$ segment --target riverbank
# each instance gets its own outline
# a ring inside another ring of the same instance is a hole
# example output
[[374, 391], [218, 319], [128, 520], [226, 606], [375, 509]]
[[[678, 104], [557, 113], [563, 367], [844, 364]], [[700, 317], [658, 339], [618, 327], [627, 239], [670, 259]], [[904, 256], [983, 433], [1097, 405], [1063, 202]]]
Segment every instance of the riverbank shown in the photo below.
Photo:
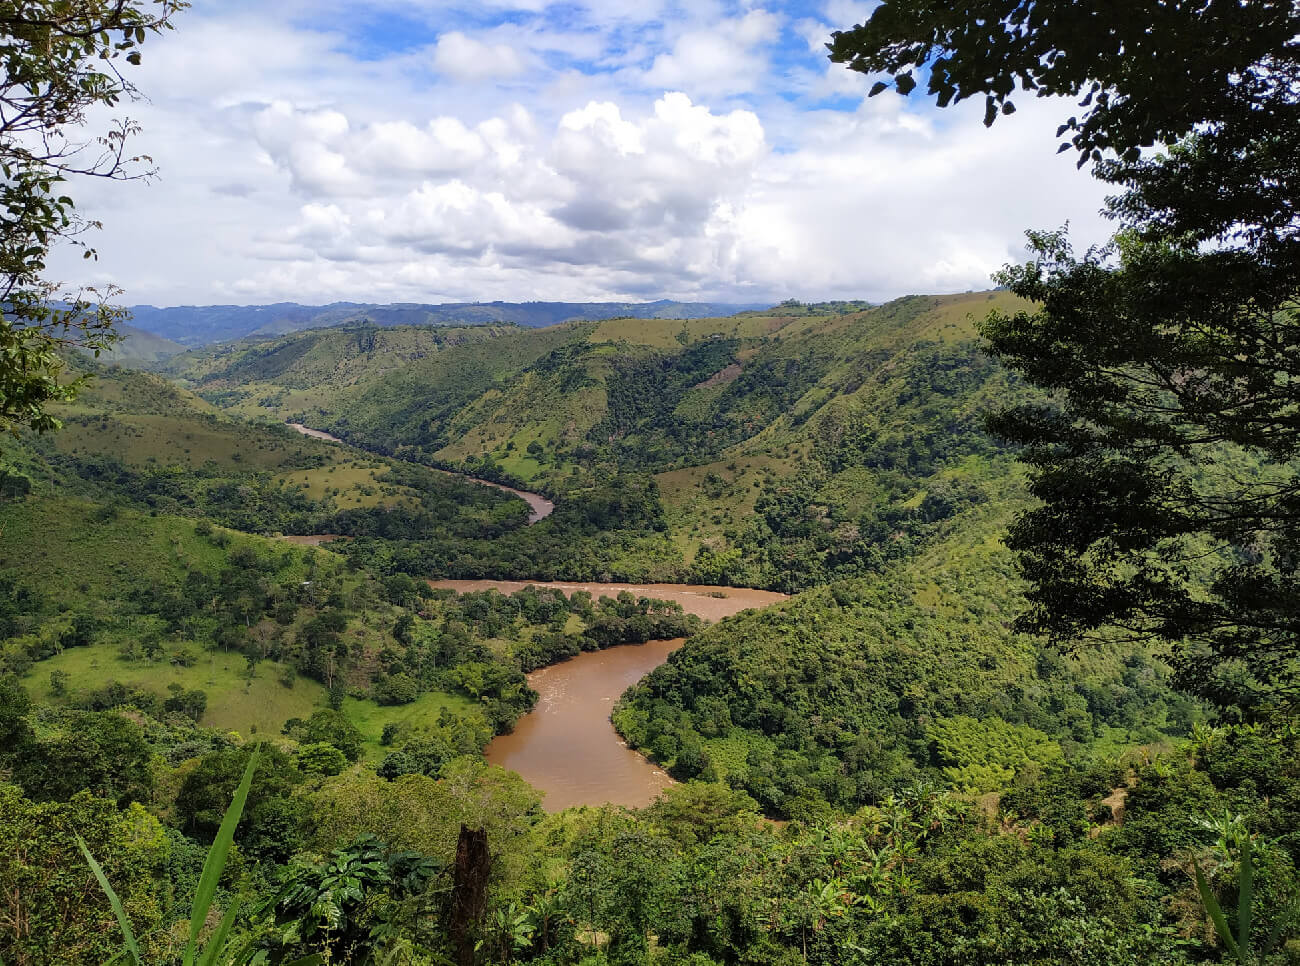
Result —
[[788, 595], [776, 592], [733, 587], [664, 583], [629, 584], [570, 581], [521, 581], [482, 579], [442, 579], [428, 581], [430, 586], [465, 593], [494, 589], [508, 595], [529, 586], [552, 588], [569, 595], [578, 591], [586, 591], [596, 598], [602, 596], [615, 597], [624, 590], [637, 596], [676, 602], [688, 613], [713, 622], [748, 609], [766, 607], [787, 599]]
[[[484, 751], [489, 762], [515, 771], [546, 795], [542, 806], [551, 813], [571, 807], [611, 803], [631, 807], [648, 806], [673, 780], [665, 771], [638, 752], [629, 749], [610, 721], [611, 710], [623, 693], [664, 662], [685, 643], [684, 637], [592, 650], [528, 674], [528, 683], [540, 695], [536, 707], [518, 721], [510, 734], [496, 737]], [[787, 599], [782, 593], [742, 588], [677, 584], [636, 584], [548, 581], [463, 580], [428, 580], [431, 587], [466, 593], [495, 590], [508, 595], [529, 586], [556, 589], [569, 596], [578, 591], [615, 599], [623, 591], [642, 597], [676, 602], [688, 613], [714, 622], [748, 609], [766, 607]]]
[[673, 780], [665, 771], [628, 747], [611, 724], [610, 713], [621, 694], [657, 667], [686, 642], [683, 638], [617, 646], [583, 654], [528, 674], [529, 685], [540, 694], [536, 707], [517, 722], [513, 731], [490, 742], [484, 752], [488, 762], [518, 772], [528, 783], [544, 792], [543, 806], [549, 813], [584, 805], [616, 804], [634, 808], [649, 805]]
[[[514, 488], [492, 481], [434, 467], [427, 467], [449, 476], [458, 477], [470, 483], [493, 488], [513, 495], [523, 500], [529, 507], [528, 524], [533, 524], [549, 516], [555, 509], [555, 503], [539, 494]], [[310, 428], [301, 423], [289, 422], [288, 426], [301, 434], [315, 439], [347, 445], [346, 441], [325, 431]]]

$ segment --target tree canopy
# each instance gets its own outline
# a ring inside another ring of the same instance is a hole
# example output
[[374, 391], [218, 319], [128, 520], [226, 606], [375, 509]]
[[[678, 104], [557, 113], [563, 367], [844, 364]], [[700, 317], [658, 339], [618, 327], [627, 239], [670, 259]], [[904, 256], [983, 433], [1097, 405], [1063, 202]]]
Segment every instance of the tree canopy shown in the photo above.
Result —
[[1107, 149], [1120, 153], [1181, 138], [1199, 126], [1236, 116], [1241, 107], [1241, 93], [1285, 86], [1297, 59], [1297, 14], [1293, 0], [1192, 0], [1113, 2], [1059, 0], [982, 0], [957, 4], [923, 0], [885, 0], [865, 23], [832, 35], [831, 60], [863, 73], [886, 75], [870, 91], [874, 95], [892, 87], [905, 96], [918, 87], [918, 72], [940, 108], [982, 94], [986, 104], [985, 124], [1013, 111], [1016, 91], [1041, 97], [1084, 95], [1083, 112], [1066, 120], [1060, 133], [1071, 132], [1070, 145], [1097, 161]]
[[831, 58], [863, 71], [883, 71], [904, 95], [917, 86], [913, 71], [928, 71], [928, 91], [940, 106], [982, 93], [988, 122], [1012, 110], [1013, 92], [1083, 96], [1083, 114], [1064, 119], [1060, 130], [1098, 177], [1120, 189], [1105, 210], [1121, 227], [1112, 244], [1076, 257], [1065, 232], [1030, 232], [1032, 261], [1004, 271], [998, 280], [1040, 308], [991, 318], [983, 327], [994, 354], [1049, 395], [995, 415], [992, 428], [1023, 446], [1040, 506], [1021, 515], [1008, 537], [1033, 585], [1020, 626], [1067, 642], [1109, 627], [1174, 641], [1181, 682], [1191, 690], [1251, 714], [1294, 705], [1300, 689], [1296, 660], [1300, 629], [1297, 517], [1300, 512], [1300, 352], [1300, 266], [1297, 159], [1300, 153], [1300, 9], [1291, 1], [1246, 3], [1203, 1], [1169, 3], [884, 3], [865, 25], [834, 35]]
[[0, 58], [6, 71], [0, 85], [0, 428], [48, 430], [58, 425], [46, 409], [47, 403], [70, 397], [76, 385], [64, 377], [60, 351], [76, 347], [97, 353], [109, 345], [122, 312], [106, 304], [117, 290], [84, 288], [68, 291], [45, 274], [50, 249], [60, 241], [81, 246], [87, 259], [96, 253], [78, 237], [98, 224], [79, 215], [63, 184], [84, 176], [118, 180], [146, 177], [152, 172], [148, 156], [130, 156], [127, 145], [139, 127], [128, 118], [118, 118], [102, 133], [88, 137], [84, 132], [88, 110], [99, 107], [113, 108], [136, 92], [121, 70], [140, 63], [140, 46], [149, 34], [170, 28], [173, 15], [187, 4], [182, 0], [5, 0], [0, 3]]

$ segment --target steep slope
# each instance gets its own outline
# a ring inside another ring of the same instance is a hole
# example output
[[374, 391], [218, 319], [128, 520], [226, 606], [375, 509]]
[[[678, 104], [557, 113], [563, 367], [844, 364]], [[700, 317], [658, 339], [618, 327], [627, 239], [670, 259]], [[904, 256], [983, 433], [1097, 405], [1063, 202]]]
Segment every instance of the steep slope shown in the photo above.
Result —
[[45, 437], [28, 437], [4, 454], [17, 473], [39, 492], [60, 492], [100, 503], [211, 520], [250, 533], [369, 535], [395, 529], [410, 535], [450, 534], [463, 538], [487, 538], [525, 525], [527, 506], [523, 501], [496, 490], [466, 483], [446, 474], [306, 437], [285, 426], [232, 419], [194, 394], [150, 373], [86, 364], [92, 378], [75, 403], [55, 408], [64, 428]]
[[500, 338], [518, 331], [512, 326], [436, 327], [424, 326], [398, 326], [384, 329], [369, 325], [351, 325], [313, 330], [277, 337], [253, 337], [186, 353], [169, 361], [161, 371], [216, 403], [247, 418], [301, 416], [328, 403], [338, 406], [346, 395], [356, 393], [386, 375], [454, 347]]
[[[921, 548], [941, 522], [965, 505], [983, 502], [990, 482], [1008, 471], [1009, 456], [982, 431], [981, 413], [1016, 390], [997, 366], [979, 351], [975, 325], [992, 308], [1013, 309], [1019, 303], [1006, 292], [907, 298], [866, 310], [850, 304], [792, 305], [720, 319], [676, 320], [620, 319], [539, 329], [332, 329], [202, 354], [185, 371], [204, 397], [239, 412], [302, 420], [372, 450], [450, 467], [581, 501], [619, 475], [655, 476], [656, 530], [668, 533], [674, 551], [649, 550], [656, 562], [637, 570], [638, 551], [615, 562], [581, 552], [565, 561], [592, 560], [589, 569], [557, 573], [548, 559], [547, 574], [580, 578], [616, 572], [638, 579], [671, 576], [789, 590], [874, 571]], [[487, 562], [512, 578], [540, 560], [541, 530], [516, 545], [474, 549], [478, 576]], [[464, 556], [446, 547], [405, 557], [448, 566]], [[560, 529], [564, 513], [543, 532]]]
[[1036, 773], [1062, 760], [1112, 760], [1125, 748], [1185, 734], [1204, 712], [1169, 688], [1167, 667], [1154, 655], [1129, 648], [1088, 649], [1071, 658], [1009, 631], [1009, 621], [1023, 604], [1010, 554], [998, 543], [1014, 500], [993, 499], [946, 521], [942, 535], [914, 557], [885, 567], [878, 576], [838, 581], [802, 594], [777, 607], [726, 620], [700, 634], [624, 697], [613, 718], [630, 744], [655, 757], [681, 779], [721, 780], [748, 793], [774, 814], [812, 814], [820, 802], [852, 810], [925, 779], [977, 793], [1003, 788], [1018, 772]]

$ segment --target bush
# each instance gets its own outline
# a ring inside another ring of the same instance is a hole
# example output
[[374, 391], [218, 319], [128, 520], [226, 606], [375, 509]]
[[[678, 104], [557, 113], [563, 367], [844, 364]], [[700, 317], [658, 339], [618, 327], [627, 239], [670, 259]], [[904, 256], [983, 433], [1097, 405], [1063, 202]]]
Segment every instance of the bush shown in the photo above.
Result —
[[391, 706], [408, 704], [416, 700], [420, 692], [416, 681], [407, 674], [399, 672], [382, 678], [374, 684], [373, 697], [379, 704]]

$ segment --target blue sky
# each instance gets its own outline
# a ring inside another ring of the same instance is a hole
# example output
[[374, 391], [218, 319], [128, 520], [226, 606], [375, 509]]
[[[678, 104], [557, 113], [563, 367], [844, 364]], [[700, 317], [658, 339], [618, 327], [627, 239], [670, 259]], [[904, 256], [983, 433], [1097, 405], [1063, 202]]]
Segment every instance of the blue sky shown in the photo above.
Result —
[[103, 221], [98, 263], [58, 262], [67, 281], [120, 284], [129, 303], [513, 300], [870, 298], [988, 287], [990, 272], [1021, 255], [1024, 229], [1070, 225], [1084, 243], [1104, 238], [1099, 187], [1054, 150], [1063, 104], [1021, 100], [1019, 113], [985, 130], [978, 104], [938, 112], [920, 98], [864, 97], [872, 80], [828, 63], [823, 46], [832, 31], [868, 17], [872, 4], [843, 0], [791, 3], [501, 0], [472, 4], [417, 0], [375, 2], [198, 0], [169, 35], [149, 41], [136, 81], [147, 98], [126, 108], [144, 126], [136, 147], [154, 157], [161, 176], [151, 184], [77, 186], [84, 212]]

